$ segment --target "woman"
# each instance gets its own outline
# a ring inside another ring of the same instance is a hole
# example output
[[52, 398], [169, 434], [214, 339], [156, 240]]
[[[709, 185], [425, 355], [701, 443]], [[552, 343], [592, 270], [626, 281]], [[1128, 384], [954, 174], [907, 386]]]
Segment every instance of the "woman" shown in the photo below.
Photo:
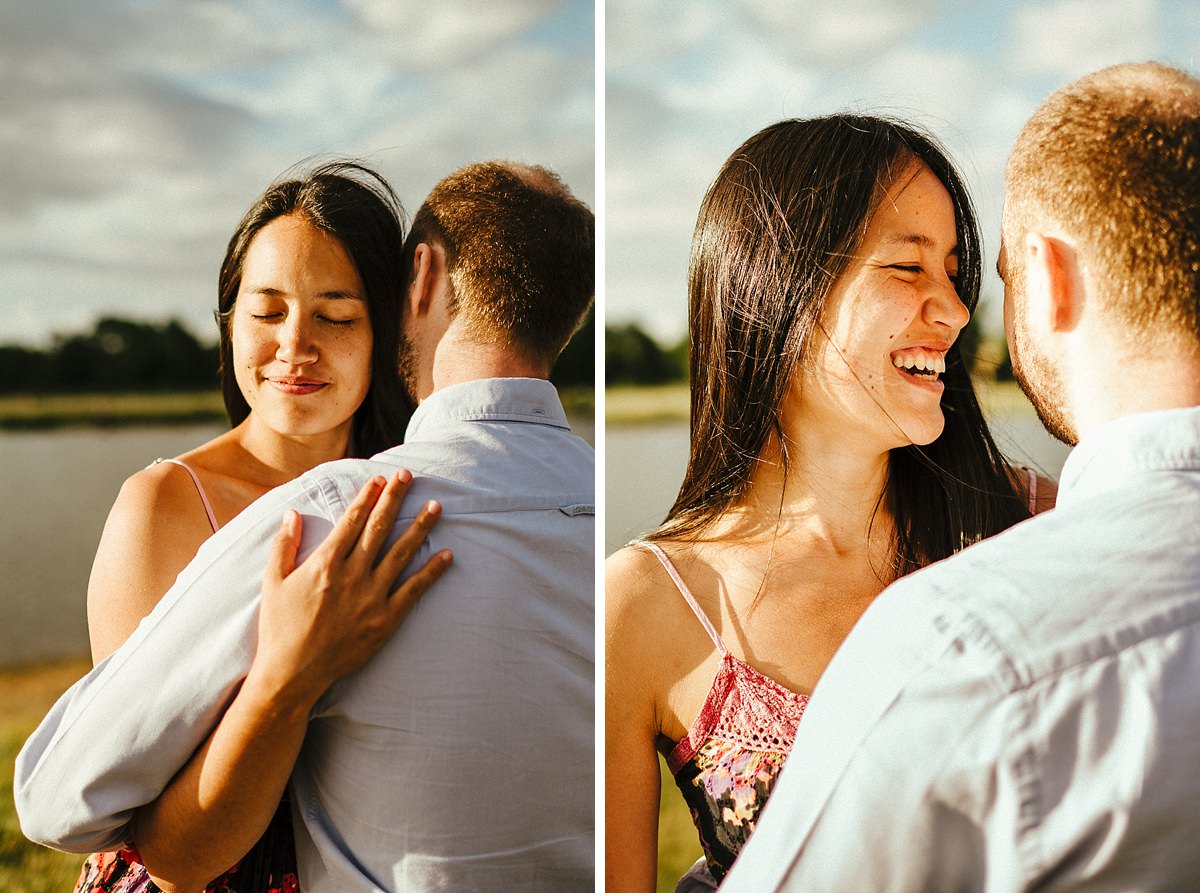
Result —
[[842, 115], [774, 124], [749, 139], [725, 163], [703, 202], [695, 232], [689, 281], [691, 325], [691, 453], [683, 485], [666, 521], [647, 538], [616, 553], [606, 567], [607, 890], [648, 891], [655, 887], [660, 752], [664, 755], [693, 816], [705, 851], [704, 882], [715, 888], [748, 837], [791, 745], [808, 693], [861, 613], [890, 581], [1029, 516], [1038, 479], [1008, 467], [987, 431], [956, 341], [978, 299], [981, 248], [968, 195], [950, 162], [931, 139], [900, 123], [869, 117]]
[[[152, 609], [204, 541], [258, 497], [323, 462], [350, 456], [367, 457], [401, 441], [412, 408], [399, 379], [397, 360], [403, 278], [400, 261], [404, 233], [399, 203], [383, 178], [356, 163], [338, 162], [321, 165], [306, 176], [273, 184], [250, 208], [230, 240], [219, 278], [220, 373], [232, 429], [173, 460], [160, 460], [126, 480], [108, 518], [91, 574], [88, 595], [89, 627], [94, 661], [99, 662], [119, 646]], [[276, 793], [264, 819], [266, 831], [237, 864], [230, 865], [253, 841], [230, 840], [234, 854], [202, 874], [215, 878], [206, 889], [220, 891], [298, 890], [290, 808]], [[85, 863], [76, 891], [134, 891], [157, 890], [137, 850], [92, 855]], [[160, 862], [202, 863], [215, 857], [210, 846], [193, 844], [189, 853], [139, 815], [132, 824], [140, 848], [161, 853]], [[298, 519], [288, 518], [282, 537], [293, 546], [298, 539]], [[391, 481], [384, 496], [396, 504], [408, 479]], [[264, 588], [264, 618], [278, 582], [269, 577]], [[154, 804], [142, 811], [155, 816]]]

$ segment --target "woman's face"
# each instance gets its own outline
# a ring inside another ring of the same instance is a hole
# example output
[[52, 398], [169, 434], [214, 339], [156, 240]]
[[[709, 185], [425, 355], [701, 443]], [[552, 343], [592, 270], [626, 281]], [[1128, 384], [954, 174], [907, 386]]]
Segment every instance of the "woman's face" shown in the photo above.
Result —
[[945, 354], [970, 317], [955, 290], [958, 266], [954, 205], [946, 189], [927, 166], [916, 161], [893, 186], [880, 205], [857, 252], [829, 293], [820, 331], [813, 342], [813, 361], [799, 383], [801, 411], [841, 433], [882, 449], [933, 442], [945, 427], [941, 404]]
[[369, 390], [372, 333], [363, 286], [357, 270], [340, 241], [314, 226], [302, 215], [293, 214], [274, 219], [254, 236], [246, 253], [232, 319], [231, 342], [237, 383], [255, 418], [273, 430], [293, 437], [350, 431], [351, 419]]

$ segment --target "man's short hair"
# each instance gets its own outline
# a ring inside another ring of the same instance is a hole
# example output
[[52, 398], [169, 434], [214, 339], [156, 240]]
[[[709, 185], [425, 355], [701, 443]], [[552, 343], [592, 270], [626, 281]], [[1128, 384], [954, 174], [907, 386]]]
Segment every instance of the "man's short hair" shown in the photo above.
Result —
[[1114, 320], [1130, 326], [1134, 335], [1180, 335], [1193, 342], [1200, 337], [1200, 82], [1183, 71], [1155, 63], [1118, 65], [1093, 73], [1055, 92], [1035, 113], [1019, 134], [1007, 167], [1004, 229], [1010, 263], [1021, 264], [1019, 245], [1032, 227], [1054, 223], [1076, 240], [1089, 276], [1103, 286], [1100, 292]]
[[451, 289], [451, 313], [465, 325], [468, 336], [484, 342], [501, 344], [549, 370], [590, 307], [595, 291], [595, 216], [551, 171], [541, 167], [494, 161], [468, 165], [438, 182], [415, 216], [405, 247], [405, 269], [409, 269], [417, 243], [436, 243], [444, 249]]

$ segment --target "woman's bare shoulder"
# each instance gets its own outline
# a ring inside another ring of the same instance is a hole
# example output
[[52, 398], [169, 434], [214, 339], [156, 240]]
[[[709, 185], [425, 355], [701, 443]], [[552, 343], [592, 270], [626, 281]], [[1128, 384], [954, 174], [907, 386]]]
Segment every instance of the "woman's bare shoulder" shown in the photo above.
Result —
[[626, 614], [631, 614], [638, 619], [645, 619], [647, 612], [652, 612], [663, 603], [663, 595], [674, 588], [668, 575], [657, 557], [644, 545], [630, 544], [612, 554], [605, 562], [605, 599], [606, 617], [612, 614], [615, 619], [621, 619]]
[[660, 654], [674, 642], [681, 639], [691, 612], [675, 584], [657, 557], [643, 546], [633, 545], [619, 550], [607, 559], [605, 565], [605, 612], [606, 642], [611, 654], [616, 652], [636, 662], [650, 654]]
[[153, 527], [174, 527], [180, 523], [189, 527], [202, 518], [211, 533], [197, 486], [188, 470], [173, 462], [158, 461], [133, 474], [123, 483], [110, 513], [110, 520], [114, 514], [129, 522], [144, 522]]
[[213, 530], [194, 482], [185, 468], [162, 461], [131, 475], [123, 484], [109, 514], [93, 564], [87, 598], [93, 656], [97, 660], [116, 648], [154, 607]]

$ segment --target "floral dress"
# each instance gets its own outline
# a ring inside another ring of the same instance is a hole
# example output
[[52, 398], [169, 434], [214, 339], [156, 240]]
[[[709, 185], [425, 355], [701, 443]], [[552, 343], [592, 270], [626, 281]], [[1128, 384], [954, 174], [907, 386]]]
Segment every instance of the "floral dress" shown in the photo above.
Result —
[[[205, 889], [206, 893], [299, 893], [294, 837], [290, 807], [286, 795], [262, 837], [240, 861], [211, 882]], [[160, 889], [151, 879], [136, 850], [132, 847], [118, 851], [93, 854], [86, 859], [74, 893], [159, 893]]]
[[722, 880], [752, 832], [794, 741], [797, 728], [809, 697], [789, 690], [731, 654], [663, 551], [654, 543], [638, 543], [656, 555], [711, 638], [722, 659], [701, 711], [686, 735], [667, 755], [667, 764], [691, 813], [714, 885]]

